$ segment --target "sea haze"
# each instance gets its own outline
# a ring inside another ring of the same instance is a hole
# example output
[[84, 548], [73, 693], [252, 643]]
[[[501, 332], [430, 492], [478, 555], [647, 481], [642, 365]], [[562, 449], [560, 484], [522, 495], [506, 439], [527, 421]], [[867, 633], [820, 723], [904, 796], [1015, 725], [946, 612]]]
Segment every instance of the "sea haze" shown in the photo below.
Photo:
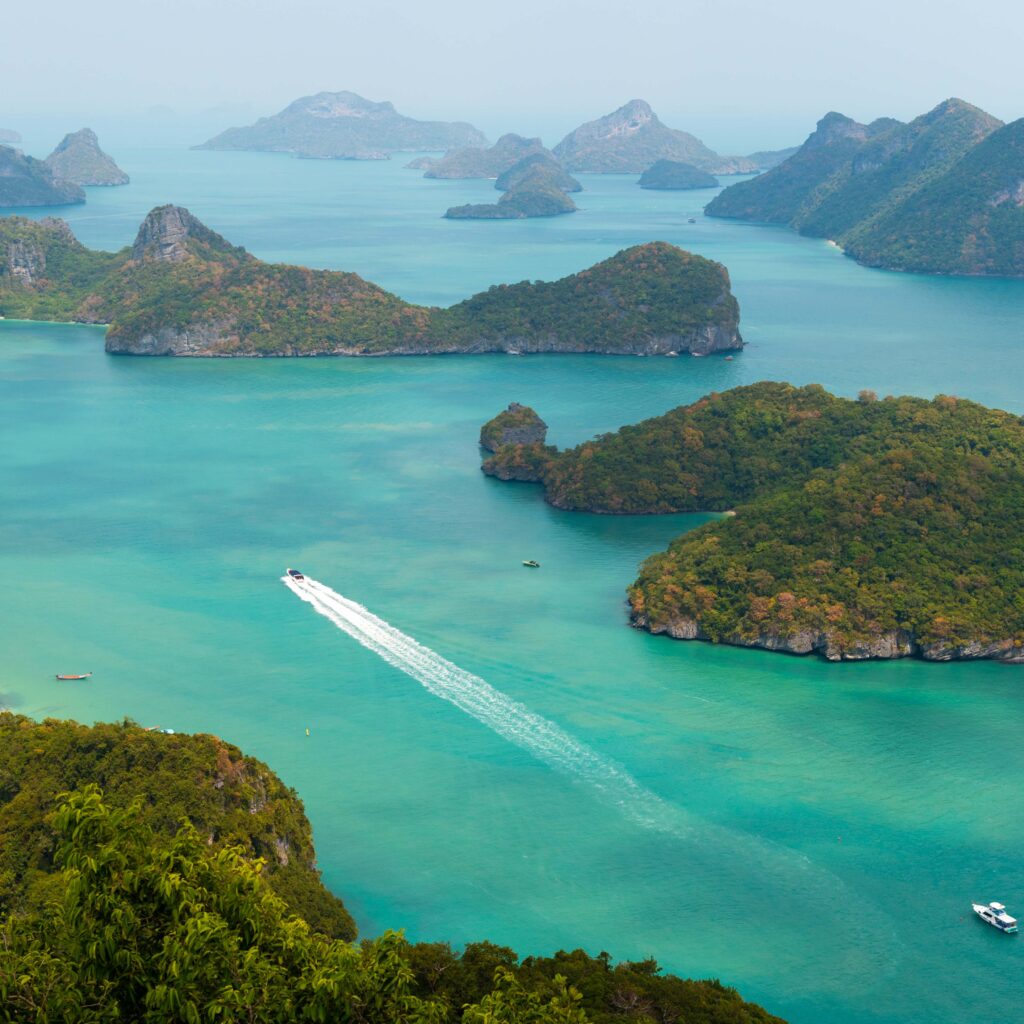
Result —
[[[581, 176], [580, 213], [548, 221], [456, 223], [440, 218], [455, 203], [494, 201], [492, 182], [427, 181], [401, 164], [298, 161], [281, 155], [109, 148], [133, 182], [60, 211], [87, 245], [125, 246], [149, 207], [175, 201], [261, 258], [355, 271], [413, 301], [447, 304], [497, 282], [562, 276], [635, 243], [663, 238], [728, 265], [749, 347], [734, 358], [462, 357], [355, 360], [186, 360], [105, 357], [102, 328], [0, 322], [1, 547], [7, 587], [0, 591], [0, 644], [5, 653], [4, 699], [20, 712], [215, 732], [268, 762], [306, 800], [326, 881], [354, 911], [365, 934], [403, 926], [414, 939], [494, 940], [528, 953], [580, 946], [725, 981], [797, 1024], [947, 1024], [990, 1019], [976, 1009], [980, 992], [1012, 1007], [1024, 998], [1023, 946], [969, 918], [972, 899], [1021, 906], [1021, 670], [992, 664], [931, 665], [915, 662], [847, 665], [656, 638], [627, 628], [623, 592], [643, 558], [707, 517], [612, 518], [557, 512], [530, 486], [501, 484], [479, 473], [478, 426], [513, 399], [533, 405], [551, 426], [550, 441], [565, 446], [721, 389], [766, 378], [821, 383], [838, 393], [951, 393], [1024, 413], [1024, 282], [908, 277], [860, 268], [825, 243], [776, 229], [702, 218], [713, 192], [648, 193], [627, 176]], [[332, 592], [322, 612], [279, 581], [286, 565], [301, 567]], [[53, 673], [91, 670], [90, 684], [56, 684]]]

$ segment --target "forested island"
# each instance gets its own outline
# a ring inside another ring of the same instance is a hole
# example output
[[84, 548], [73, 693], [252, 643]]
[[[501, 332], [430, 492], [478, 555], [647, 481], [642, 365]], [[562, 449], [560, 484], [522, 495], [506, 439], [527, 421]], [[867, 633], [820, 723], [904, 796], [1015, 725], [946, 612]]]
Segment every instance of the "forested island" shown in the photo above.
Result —
[[789, 225], [804, 234], [831, 239], [855, 259], [867, 265], [896, 270], [959, 275], [1024, 276], [1024, 118], [1008, 125], [961, 100], [950, 99], [908, 124], [887, 117], [865, 125], [835, 112], [828, 114], [796, 154], [759, 177], [728, 187], [707, 206], [707, 215]]
[[500, 478], [541, 482], [548, 501], [559, 508], [610, 514], [643, 514], [707, 511], [731, 514], [678, 537], [667, 551], [648, 559], [628, 592], [633, 624], [659, 634], [798, 653], [818, 652], [832, 661], [913, 656], [939, 661], [978, 658], [1024, 663], [1024, 438], [1023, 418], [952, 397], [879, 399], [867, 391], [856, 401], [837, 397], [820, 388], [767, 382], [736, 388], [561, 452], [540, 442], [504, 445], [484, 463], [484, 472]]
[[181, 207], [164, 206], [149, 213], [132, 246], [113, 254], [90, 250], [77, 241], [66, 222], [50, 218], [37, 221], [16, 217], [0, 219], [0, 315], [17, 318], [107, 324], [108, 352], [141, 355], [225, 356], [394, 355], [496, 352], [581, 352], [652, 355], [686, 351], [703, 352], [741, 348], [738, 308], [725, 267], [662, 242], [629, 248], [590, 268], [557, 281], [499, 285], [446, 309], [413, 305], [354, 274], [264, 263], [216, 234]]
[[[471, 204], [449, 208], [444, 216], [450, 219], [521, 219], [531, 217], [547, 217], [576, 211], [577, 206], [567, 193], [581, 191], [581, 184], [566, 171], [548, 150], [527, 150], [525, 155], [511, 163], [504, 161], [496, 177], [495, 188], [506, 192], [495, 204]], [[496, 163], [492, 169], [499, 170]]]
[[[422, 1024], [623, 1024], [640, 1019], [725, 1024], [785, 1024], [716, 980], [695, 981], [662, 974], [655, 960], [614, 964], [607, 953], [591, 956], [581, 950], [521, 958], [513, 950], [483, 940], [457, 952], [445, 941], [411, 943], [395, 932], [354, 944], [355, 929], [340, 903], [323, 889], [314, 864], [309, 825], [300, 800], [268, 768], [215, 737], [154, 734], [129, 723], [89, 727], [53, 720], [41, 722], [0, 711], [0, 929], [0, 1002], [7, 1020], [105, 1024], [111, 1020], [163, 1022], [213, 1020], [282, 1024], [303, 1020]], [[282, 883], [291, 868], [302, 884]]]

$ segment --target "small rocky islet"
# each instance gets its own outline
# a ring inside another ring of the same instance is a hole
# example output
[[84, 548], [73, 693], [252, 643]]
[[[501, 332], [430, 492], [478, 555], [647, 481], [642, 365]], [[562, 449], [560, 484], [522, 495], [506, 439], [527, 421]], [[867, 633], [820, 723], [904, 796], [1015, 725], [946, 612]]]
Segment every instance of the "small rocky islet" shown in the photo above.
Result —
[[638, 183], [641, 188], [656, 190], [691, 190], [718, 187], [719, 183], [715, 176], [688, 163], [662, 159], [653, 164], [641, 175]]
[[[559, 508], [608, 514], [732, 513], [678, 537], [666, 551], [647, 560], [629, 591], [632, 624], [653, 633], [798, 654], [816, 652], [833, 661], [912, 657], [935, 661], [978, 659], [1024, 664], [1024, 614], [1016, 598], [1024, 588], [1024, 418], [951, 397], [878, 399], [866, 391], [855, 401], [837, 397], [819, 387], [764, 382], [727, 391], [564, 451], [545, 445], [543, 435], [499, 445], [482, 470], [500, 479], [542, 483], [547, 501]], [[482, 436], [499, 441], [511, 410], [485, 425]], [[540, 419], [532, 409], [515, 409], [516, 420]]]
[[82, 186], [117, 186], [129, 184], [129, 176], [119, 168], [113, 159], [101, 149], [96, 134], [87, 127], [73, 133], [69, 133], [45, 160], [55, 177]]

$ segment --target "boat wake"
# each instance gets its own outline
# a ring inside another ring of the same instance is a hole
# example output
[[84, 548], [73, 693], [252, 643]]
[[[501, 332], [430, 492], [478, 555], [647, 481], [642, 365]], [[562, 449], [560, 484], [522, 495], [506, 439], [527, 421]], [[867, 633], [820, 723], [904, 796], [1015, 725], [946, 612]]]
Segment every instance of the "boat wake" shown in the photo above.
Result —
[[690, 828], [684, 813], [638, 783], [624, 768], [592, 750], [558, 726], [502, 693], [481, 678], [457, 666], [356, 603], [313, 579], [281, 578], [294, 593], [362, 645], [419, 682], [431, 694], [449, 702], [555, 770], [585, 782], [629, 818], [644, 827], [677, 834]]
[[[412, 678], [432, 694], [452, 704], [553, 769], [589, 787], [603, 802], [610, 803], [629, 820], [680, 845], [679, 855], [662, 849], [662, 856], [672, 863], [682, 853], [694, 886], [693, 899], [706, 902], [709, 893], [746, 890], [746, 916], [775, 921], [775, 941], [782, 941], [782, 926], [778, 920], [778, 905], [790, 907], [794, 920], [834, 921], [835, 934], [843, 936], [833, 966], [843, 959], [855, 973], [881, 978], [890, 976], [903, 956], [891, 919], [878, 908], [853, 899], [842, 879], [801, 853], [758, 836], [706, 821], [650, 792], [623, 767], [597, 753], [559, 727], [407, 635], [356, 602], [307, 577], [281, 577], [292, 592], [360, 644]], [[752, 872], [760, 880], [755, 893], [749, 889]]]

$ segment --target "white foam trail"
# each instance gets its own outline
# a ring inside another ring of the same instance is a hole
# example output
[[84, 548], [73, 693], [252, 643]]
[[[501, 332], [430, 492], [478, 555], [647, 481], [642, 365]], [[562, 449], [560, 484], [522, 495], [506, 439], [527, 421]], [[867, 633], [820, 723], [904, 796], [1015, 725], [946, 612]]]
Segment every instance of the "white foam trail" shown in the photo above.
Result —
[[738, 885], [749, 887], [749, 873], [754, 863], [761, 874], [769, 902], [763, 907], [749, 905], [753, 895], [747, 888], [747, 913], [777, 914], [779, 904], [791, 907], [793, 919], [835, 917], [837, 934], [842, 933], [842, 956], [855, 958], [858, 976], [865, 971], [887, 976], [894, 972], [901, 955], [890, 918], [876, 908], [840, 895], [847, 889], [839, 878], [810, 861], [805, 855], [755, 836], [696, 819], [686, 811], [660, 798], [635, 780], [625, 768], [591, 750], [559, 727], [405, 634], [360, 605], [307, 576], [302, 582], [286, 576], [281, 579], [296, 595], [369, 650], [419, 682], [429, 693], [449, 702], [554, 769], [589, 785], [599, 796], [616, 806], [628, 819], [644, 827], [685, 840], [693, 866], [716, 878], [719, 887], [729, 891], [729, 878], [735, 873]]
[[307, 576], [302, 582], [283, 576], [283, 581], [294, 593], [354, 639], [392, 665], [409, 675], [434, 695], [449, 702], [555, 770], [584, 781], [634, 821], [648, 828], [679, 834], [689, 829], [685, 814], [639, 784], [624, 768], [601, 756], [559, 727], [390, 625], [358, 603], [348, 599]]

